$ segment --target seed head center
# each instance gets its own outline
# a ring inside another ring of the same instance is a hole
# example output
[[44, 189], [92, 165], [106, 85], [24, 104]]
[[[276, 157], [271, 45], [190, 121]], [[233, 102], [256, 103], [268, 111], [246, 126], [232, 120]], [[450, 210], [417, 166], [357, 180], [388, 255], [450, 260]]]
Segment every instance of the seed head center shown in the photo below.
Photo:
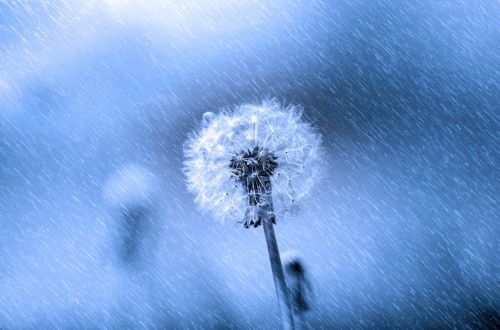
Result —
[[276, 155], [263, 148], [257, 146], [252, 150], [243, 151], [233, 156], [230, 163], [231, 174], [235, 180], [243, 185], [249, 195], [257, 195], [270, 192], [271, 187], [270, 178], [274, 173], [278, 165]]

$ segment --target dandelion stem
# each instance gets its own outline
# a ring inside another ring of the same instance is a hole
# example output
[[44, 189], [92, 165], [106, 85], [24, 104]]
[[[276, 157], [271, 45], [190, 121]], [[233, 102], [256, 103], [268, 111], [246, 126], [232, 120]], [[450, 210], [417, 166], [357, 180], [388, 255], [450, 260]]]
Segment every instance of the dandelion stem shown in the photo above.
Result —
[[267, 206], [271, 208], [271, 212], [261, 212], [262, 219], [268, 250], [278, 301], [280, 312], [280, 316], [282, 323], [282, 328], [285, 330], [291, 330], [295, 329], [292, 311], [288, 294], [288, 289], [285, 280], [284, 271], [282, 266], [278, 247], [273, 225], [273, 219], [274, 215], [272, 211], [272, 206]]

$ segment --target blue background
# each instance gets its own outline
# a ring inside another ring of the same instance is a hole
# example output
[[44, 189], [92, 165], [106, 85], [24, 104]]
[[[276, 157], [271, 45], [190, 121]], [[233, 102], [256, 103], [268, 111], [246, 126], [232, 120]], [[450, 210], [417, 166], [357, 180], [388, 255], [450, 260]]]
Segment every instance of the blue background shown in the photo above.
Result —
[[[304, 257], [315, 291], [313, 308], [306, 318], [313, 328], [410, 328], [484, 326], [498, 321], [499, 300], [498, 145], [500, 98], [499, 4], [495, 1], [408, 1], [376, 0], [212, 2], [151, 1], [144, 4], [111, 0], [99, 3], [15, 1], [0, 2], [0, 328], [144, 328], [277, 328], [278, 308], [262, 229], [246, 230], [236, 223], [221, 223], [199, 210], [185, 187], [182, 166], [183, 143], [205, 112], [272, 97], [287, 104], [303, 104], [306, 118], [314, 123], [322, 134], [329, 168], [324, 180], [300, 216], [279, 219], [276, 228], [280, 250], [297, 249]], [[114, 234], [117, 216], [103, 198], [103, 186], [112, 173], [126, 164], [138, 164], [155, 173], [161, 193], [155, 202], [156, 243], [149, 247], [148, 265], [141, 270], [124, 268], [115, 257]]]

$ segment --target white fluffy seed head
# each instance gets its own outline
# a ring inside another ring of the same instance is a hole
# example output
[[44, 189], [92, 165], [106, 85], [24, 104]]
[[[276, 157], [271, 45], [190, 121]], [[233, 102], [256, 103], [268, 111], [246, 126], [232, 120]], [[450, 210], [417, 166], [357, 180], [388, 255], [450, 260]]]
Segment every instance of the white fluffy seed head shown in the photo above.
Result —
[[283, 107], [272, 99], [259, 105], [244, 104], [231, 111], [222, 112], [216, 115], [212, 113], [204, 116], [200, 130], [196, 131], [186, 143], [184, 169], [189, 190], [195, 194], [196, 200], [203, 209], [211, 211], [217, 218], [224, 220], [243, 221], [249, 207], [247, 189], [232, 176], [231, 160], [257, 148], [267, 151], [276, 157], [277, 167], [270, 176], [275, 214], [279, 216], [297, 211], [302, 201], [310, 194], [311, 190], [319, 178], [323, 167], [323, 160], [321, 148], [321, 137], [302, 117], [302, 108], [295, 106]]

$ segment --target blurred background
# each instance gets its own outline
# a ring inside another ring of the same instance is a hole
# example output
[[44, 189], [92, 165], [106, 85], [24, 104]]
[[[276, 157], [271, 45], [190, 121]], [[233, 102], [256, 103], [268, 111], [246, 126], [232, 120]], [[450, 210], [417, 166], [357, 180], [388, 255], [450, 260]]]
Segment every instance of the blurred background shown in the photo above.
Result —
[[0, 329], [58, 328], [131, 328], [276, 329], [279, 324], [277, 303], [262, 229], [245, 229], [238, 223], [222, 223], [199, 210], [186, 190], [182, 170], [183, 144], [204, 113], [273, 97], [286, 104], [302, 104], [305, 115], [322, 133], [329, 167], [323, 182], [300, 216], [280, 219], [276, 228], [280, 250], [299, 250], [305, 261], [314, 299], [304, 321], [311, 328], [499, 328], [499, 124], [500, 96], [499, 2], [488, 0], [456, 1], [339, 0], [325, 1], [179, 1], [173, 0], [131, 1], [0, 1]]

